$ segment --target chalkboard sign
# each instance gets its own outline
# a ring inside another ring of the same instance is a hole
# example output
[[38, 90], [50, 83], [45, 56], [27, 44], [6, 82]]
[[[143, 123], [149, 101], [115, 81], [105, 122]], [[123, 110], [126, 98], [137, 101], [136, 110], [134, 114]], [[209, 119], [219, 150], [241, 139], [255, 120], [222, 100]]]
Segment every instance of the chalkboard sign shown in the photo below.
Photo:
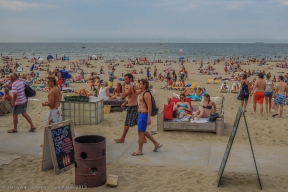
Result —
[[74, 150], [73, 143], [75, 135], [74, 132], [73, 124], [71, 120], [67, 121], [66, 121], [56, 124], [50, 126], [45, 128], [44, 138], [44, 142], [42, 160], [42, 170], [44, 170], [49, 168], [54, 167], [55, 173], [58, 174], [67, 170], [73, 167], [74, 167]]
[[260, 185], [260, 189], [262, 189], [262, 185], [260, 179], [257, 167], [255, 158], [251, 141], [245, 115], [243, 108], [240, 106], [237, 113], [233, 126], [228, 143], [222, 160], [218, 173], [218, 188], [220, 185], [221, 179], [227, 162], [232, 146], [234, 141], [235, 135], [236, 135], [240, 120], [243, 115], [245, 121], [246, 127], [247, 132], [250, 143], [251, 148], [255, 166], [258, 177], [259, 185]]

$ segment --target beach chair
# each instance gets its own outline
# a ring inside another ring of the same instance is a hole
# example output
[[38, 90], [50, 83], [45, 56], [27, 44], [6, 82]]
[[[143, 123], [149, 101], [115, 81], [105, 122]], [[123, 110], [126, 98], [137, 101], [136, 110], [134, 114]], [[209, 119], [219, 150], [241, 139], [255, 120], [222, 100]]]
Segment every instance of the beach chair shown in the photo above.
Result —
[[187, 96], [187, 98], [191, 98], [192, 101], [200, 101], [205, 94], [207, 93], [208, 89], [205, 89], [201, 95], [199, 96], [195, 95], [189, 96]]
[[230, 93], [239, 93], [240, 88], [240, 84], [238, 83], [233, 83], [231, 87]]
[[216, 84], [220, 84], [221, 82], [221, 80], [217, 79], [218, 80], [214, 80], [213, 83]]
[[212, 84], [213, 83], [213, 79], [208, 79], [204, 82], [207, 84]]
[[230, 91], [230, 86], [225, 82], [223, 83], [222, 84], [220, 88], [220, 92], [223, 93], [229, 93]]
[[196, 85], [197, 87], [198, 82], [193, 82], [191, 86], [188, 88], [193, 89], [195, 89]]

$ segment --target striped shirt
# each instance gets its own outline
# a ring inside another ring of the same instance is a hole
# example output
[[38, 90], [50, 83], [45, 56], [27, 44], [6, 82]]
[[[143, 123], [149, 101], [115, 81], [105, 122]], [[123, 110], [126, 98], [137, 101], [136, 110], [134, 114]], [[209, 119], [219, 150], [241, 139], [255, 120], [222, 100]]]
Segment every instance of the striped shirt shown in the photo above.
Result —
[[25, 94], [25, 85], [23, 81], [17, 80], [12, 83], [12, 93], [13, 95], [17, 95], [16, 102], [15, 100], [15, 105], [19, 105], [23, 104], [27, 102], [27, 98]]

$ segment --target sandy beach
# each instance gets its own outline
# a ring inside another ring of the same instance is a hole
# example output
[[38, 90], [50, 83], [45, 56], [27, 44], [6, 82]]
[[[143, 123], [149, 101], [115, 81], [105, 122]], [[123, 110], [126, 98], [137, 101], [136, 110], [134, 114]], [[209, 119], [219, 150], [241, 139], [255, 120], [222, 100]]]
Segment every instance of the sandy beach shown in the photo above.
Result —
[[[115, 174], [119, 176], [119, 184], [117, 188], [111, 188], [104, 186], [98, 188], [84, 189], [80, 189], [76, 191], [174, 191], [258, 191], [259, 189], [256, 174], [232, 173], [225, 173], [225, 184], [222, 188], [217, 188], [217, 172], [189, 167], [178, 168], [180, 166], [145, 166], [136, 164], [127, 164], [116, 162], [107, 163], [107, 173]], [[198, 67], [195, 62], [183, 63], [188, 72], [188, 80], [184, 81], [189, 84], [196, 80], [199, 86], [207, 88], [209, 93], [212, 97], [225, 95], [224, 108], [225, 121], [224, 136], [217, 136], [213, 133], [187, 132], [158, 132], [154, 137], [160, 142], [180, 143], [185, 141], [210, 143], [212, 145], [215, 143], [227, 144], [235, 118], [240, 103], [237, 99], [238, 93], [221, 93], [219, 91], [221, 84], [205, 84], [205, 80], [216, 77], [216, 75], [198, 75]], [[24, 154], [16, 154], [22, 156], [6, 165], [1, 165], [0, 176], [0, 186], [17, 185], [41, 185], [45, 186], [58, 185], [74, 186], [74, 168], [59, 175], [55, 175], [53, 170], [40, 171], [41, 157]], [[273, 111], [269, 114], [264, 114], [261, 118], [259, 115], [259, 106], [257, 106], [257, 115], [251, 115], [253, 98], [249, 97], [246, 116], [251, 138], [253, 145], [264, 146], [286, 147], [288, 144], [287, 133], [288, 129], [287, 125], [288, 109], [285, 105], [282, 119], [278, 117], [272, 118]], [[74, 125], [75, 132], [102, 136], [112, 138], [118, 138], [122, 135], [126, 111], [122, 112], [117, 112], [104, 115], [104, 121], [96, 125]], [[37, 95], [28, 104], [28, 113], [31, 117], [38, 131], [43, 130], [45, 125], [45, 120], [47, 108], [42, 107], [41, 103], [45, 101], [47, 97], [47, 92], [37, 91]], [[262, 175], [260, 171], [264, 191], [287, 191], [288, 185], [288, 171], [286, 176], [268, 175]], [[260, 66], [256, 64], [244, 65], [240, 66], [245, 70], [265, 70], [266, 73], [271, 72], [272, 76], [286, 75], [288, 69], [275, 67], [276, 62], [268, 62], [268, 65]], [[151, 84], [155, 90], [155, 97], [157, 106], [161, 110], [169, 97], [173, 97], [173, 90], [164, 90], [159, 88], [167, 83], [164, 82], [152, 82]], [[234, 143], [248, 145], [248, 140], [245, 125], [241, 119]], [[116, 61], [120, 64], [116, 68], [115, 75], [119, 77], [132, 69], [141, 70], [149, 65], [135, 65], [134, 68], [126, 68], [123, 66], [129, 62], [126, 59], [124, 62]], [[95, 72], [99, 73], [101, 64], [104, 66], [104, 70], [107, 74], [108, 69], [107, 64], [102, 61], [90, 61], [95, 68], [90, 68], [82, 67], [85, 72]], [[7, 130], [12, 128], [12, 114], [8, 114], [0, 117], [1, 127], [7, 128]], [[156, 64], [159, 73], [163, 73], [163, 69], [172, 67], [177, 72], [182, 69], [179, 64], [172, 63], [171, 66], [164, 66], [162, 62], [149, 66], [153, 68]], [[27, 121], [19, 115], [18, 134], [28, 131], [29, 125]], [[223, 78], [230, 78], [231, 74], [225, 74], [224, 69], [224, 61], [212, 66], [218, 71]], [[24, 74], [28, 74], [31, 64], [27, 59], [21, 59], [17, 61], [24, 69]], [[51, 65], [50, 70], [53, 70], [57, 65], [61, 68], [65, 66], [69, 67], [68, 62], [55, 61]], [[134, 127], [128, 131], [127, 139], [133, 139], [137, 138], [137, 129]], [[83, 87], [89, 91], [89, 87], [84, 83], [70, 83], [71, 87], [77, 90]], [[157, 121], [156, 116], [152, 118], [152, 125], [148, 127], [148, 131], [157, 131]], [[136, 79], [146, 78], [145, 73], [135, 75]], [[44, 78], [48, 75], [41, 70], [40, 78]], [[106, 81], [108, 80], [108, 75], [101, 75], [100, 78]], [[0, 152], [0, 156], [8, 156], [12, 153]], [[16, 189], [0, 190], [1, 191], [21, 191]], [[47, 191], [47, 189], [33, 189], [33, 191]], [[248, 78], [250, 80], [257, 76], [254, 75]], [[117, 78], [114, 83], [114, 87], [118, 81]], [[232, 86], [232, 82], [227, 81], [230, 86]], [[273, 69], [266, 69], [273, 65]], [[0, 63], [0, 68], [5, 64]], [[67, 191], [70, 189], [65, 189], [61, 191]], [[72, 76], [77, 74], [72, 72]], [[9, 134], [5, 132], [1, 134]]]

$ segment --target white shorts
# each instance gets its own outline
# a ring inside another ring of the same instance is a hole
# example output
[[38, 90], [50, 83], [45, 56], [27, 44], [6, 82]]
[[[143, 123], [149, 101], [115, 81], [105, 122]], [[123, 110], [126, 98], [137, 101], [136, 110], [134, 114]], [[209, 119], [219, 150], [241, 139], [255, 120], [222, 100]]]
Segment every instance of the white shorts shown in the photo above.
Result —
[[58, 123], [60, 123], [62, 121], [61, 112], [62, 114], [61, 109], [59, 106], [57, 109], [50, 109], [47, 114], [46, 119], [46, 126], [51, 125]]

